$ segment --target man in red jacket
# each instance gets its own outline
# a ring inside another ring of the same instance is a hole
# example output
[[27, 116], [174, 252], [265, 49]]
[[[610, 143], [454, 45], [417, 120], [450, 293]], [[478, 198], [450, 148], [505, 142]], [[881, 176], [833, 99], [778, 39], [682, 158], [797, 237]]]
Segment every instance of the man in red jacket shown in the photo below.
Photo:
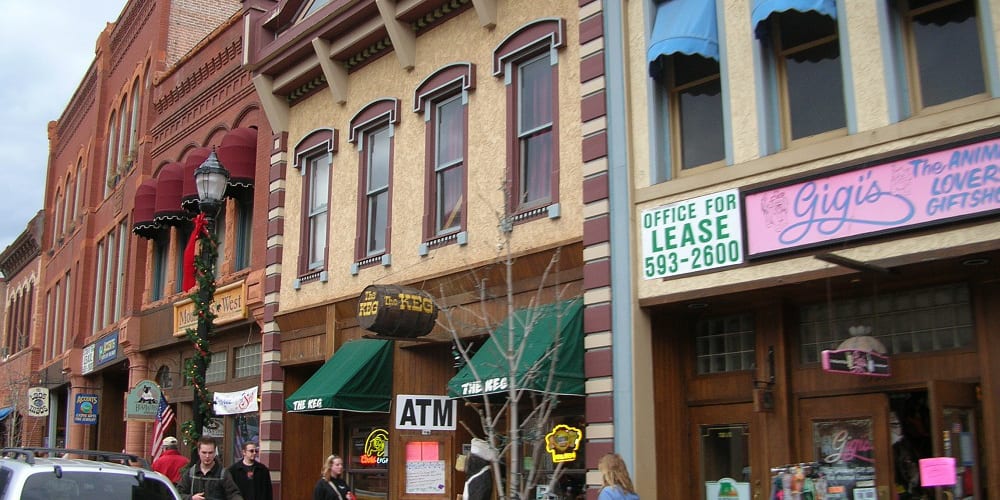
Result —
[[162, 474], [171, 480], [175, 484], [180, 483], [180, 470], [189, 463], [189, 460], [178, 452], [178, 442], [175, 437], [169, 436], [162, 440], [163, 452], [152, 464], [153, 470]]

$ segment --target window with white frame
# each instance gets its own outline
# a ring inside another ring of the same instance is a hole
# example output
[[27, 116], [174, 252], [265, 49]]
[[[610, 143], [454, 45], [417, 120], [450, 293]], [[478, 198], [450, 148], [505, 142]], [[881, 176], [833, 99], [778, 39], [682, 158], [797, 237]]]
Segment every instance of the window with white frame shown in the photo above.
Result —
[[261, 343], [256, 343], [238, 347], [234, 351], [234, 377], [237, 378], [255, 376], [261, 375]]
[[300, 171], [302, 182], [302, 213], [300, 229], [298, 268], [299, 279], [303, 281], [318, 279], [320, 272], [326, 269], [329, 237], [329, 222], [330, 188], [333, 155], [337, 150], [337, 132], [333, 129], [326, 128], [313, 131], [295, 145], [295, 165]]
[[390, 249], [390, 219], [392, 191], [392, 173], [394, 128], [399, 119], [399, 99], [383, 98], [372, 102], [361, 109], [350, 121], [350, 142], [356, 145], [359, 155], [358, 223], [355, 247], [355, 261], [352, 270], [380, 263], [387, 266]]
[[205, 374], [205, 383], [214, 383], [223, 382], [226, 380], [227, 370], [227, 352], [225, 351], [212, 353]]

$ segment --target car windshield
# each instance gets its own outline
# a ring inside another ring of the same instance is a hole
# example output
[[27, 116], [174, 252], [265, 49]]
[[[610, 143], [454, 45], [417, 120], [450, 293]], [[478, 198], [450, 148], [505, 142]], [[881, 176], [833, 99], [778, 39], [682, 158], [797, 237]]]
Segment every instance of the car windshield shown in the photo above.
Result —
[[174, 500], [174, 495], [165, 483], [151, 478], [145, 478], [140, 482], [138, 475], [117, 474], [94, 470], [96, 471], [63, 471], [61, 478], [52, 472], [32, 474], [25, 482], [21, 496], [22, 500], [153, 500]]

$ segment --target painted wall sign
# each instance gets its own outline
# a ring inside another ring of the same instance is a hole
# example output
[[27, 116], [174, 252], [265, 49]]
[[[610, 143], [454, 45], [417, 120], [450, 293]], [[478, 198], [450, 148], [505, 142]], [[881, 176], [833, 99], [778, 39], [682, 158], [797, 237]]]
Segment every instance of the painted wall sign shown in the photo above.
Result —
[[[245, 319], [247, 316], [245, 280], [217, 288], [210, 306], [216, 316], [212, 324], [217, 326]], [[174, 337], [185, 337], [187, 328], [197, 328], [197, 320], [193, 301], [188, 298], [174, 304]]]
[[551, 432], [546, 435], [545, 445], [554, 463], [567, 462], [571, 462], [576, 460], [579, 447], [582, 437], [582, 430], [562, 424], [558, 424]]
[[27, 410], [28, 416], [38, 417], [49, 416], [49, 389], [44, 387], [32, 387], [27, 390], [28, 404]]
[[457, 399], [451, 399], [445, 396], [411, 395], [399, 394], [396, 398], [396, 429], [429, 430], [456, 430]]
[[150, 380], [140, 380], [126, 396], [126, 411], [125, 419], [137, 421], [155, 421], [161, 395], [161, 390], [158, 384]]
[[738, 190], [733, 189], [644, 210], [641, 214], [642, 270], [644, 279], [662, 278], [743, 263], [742, 223]]
[[358, 303], [357, 316], [360, 327], [385, 336], [408, 337], [418, 337], [428, 334], [434, 327], [438, 311], [433, 299], [427, 292], [419, 289], [394, 285], [370, 285], [363, 290]]
[[910, 157], [887, 163], [745, 195], [745, 204], [748, 256], [761, 256], [813, 245], [947, 221], [952, 219], [991, 212], [1000, 209], [1000, 138]]
[[101, 338], [95, 345], [95, 367], [99, 367], [116, 359], [117, 355], [118, 341], [118, 331], [116, 330]]
[[854, 349], [846, 349], [842, 350], [822, 350], [822, 369], [828, 372], [882, 377], [886, 377], [891, 375], [888, 357], [876, 352]]
[[97, 394], [76, 394], [74, 402], [74, 424], [94, 425], [97, 423], [98, 411], [98, 404], [99, 398]]

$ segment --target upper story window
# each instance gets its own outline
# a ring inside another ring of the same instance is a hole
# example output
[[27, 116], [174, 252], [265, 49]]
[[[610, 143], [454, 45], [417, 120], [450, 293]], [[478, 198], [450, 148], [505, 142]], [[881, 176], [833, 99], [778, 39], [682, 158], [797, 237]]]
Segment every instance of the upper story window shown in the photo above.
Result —
[[983, 46], [976, 6], [974, 0], [899, 0], [894, 2], [899, 20], [898, 29], [901, 35], [897, 39], [902, 45], [898, 51], [906, 69], [906, 86], [911, 100], [908, 104], [914, 113], [924, 109], [986, 93], [986, 78], [983, 60]]
[[694, 168], [709, 165], [722, 165], [726, 152], [723, 109], [723, 86], [720, 72], [716, 9], [715, 1], [691, 0], [672, 0], [658, 4], [647, 53], [650, 76], [656, 80], [655, 90], [657, 110], [654, 120], [656, 136], [664, 139], [656, 142], [659, 157], [656, 161], [666, 167], [656, 176], [670, 178], [678, 176]]
[[312, 0], [306, 2], [302, 9], [301, 13], [298, 18], [299, 22], [317, 11], [324, 6], [328, 4], [330, 0]]
[[116, 158], [115, 159], [116, 130], [115, 125], [116, 121], [114, 112], [112, 112], [107, 128], [106, 169], [106, 183], [105, 196], [107, 196], [114, 187], [117, 186], [118, 180], [115, 164]]
[[128, 146], [127, 148], [129, 160], [134, 162], [138, 144], [137, 142], [140, 99], [139, 91], [140, 87], [139, 80], [137, 79], [133, 82], [132, 91], [131, 113]]
[[355, 269], [380, 262], [384, 265], [389, 265], [392, 170], [394, 125], [399, 121], [399, 99], [380, 99], [366, 106], [351, 119], [351, 142], [357, 145], [359, 152], [359, 186], [358, 225], [355, 256]]
[[508, 37], [494, 50], [493, 65], [493, 76], [503, 77], [507, 88], [507, 146], [508, 206], [515, 219], [523, 219], [540, 213], [539, 209], [558, 202], [558, 111], [558, 48], [565, 46], [565, 22], [560, 19], [542, 19], [525, 25]]
[[331, 169], [332, 157], [337, 149], [337, 132], [331, 129], [320, 129], [306, 136], [295, 146], [295, 163], [302, 177], [302, 209], [303, 213], [301, 230], [298, 272], [300, 279], [313, 278], [312, 274], [327, 268], [327, 252], [329, 237], [329, 216]]
[[427, 246], [435, 246], [454, 241], [457, 233], [465, 228], [467, 203], [466, 162], [468, 139], [468, 92], [474, 88], [474, 65], [467, 63], [456, 63], [440, 69], [424, 80], [415, 92], [414, 111], [423, 112], [425, 123], [426, 145], [424, 240]]
[[846, 112], [840, 42], [834, 2], [821, 2], [814, 8], [804, 5], [801, 10], [774, 11], [775, 3], [768, 3], [757, 0], [752, 11], [756, 33], [762, 44], [765, 70], [764, 80], [777, 98], [766, 106], [771, 128], [781, 131], [767, 142], [771, 150], [788, 147], [790, 143], [809, 137], [846, 128]]

